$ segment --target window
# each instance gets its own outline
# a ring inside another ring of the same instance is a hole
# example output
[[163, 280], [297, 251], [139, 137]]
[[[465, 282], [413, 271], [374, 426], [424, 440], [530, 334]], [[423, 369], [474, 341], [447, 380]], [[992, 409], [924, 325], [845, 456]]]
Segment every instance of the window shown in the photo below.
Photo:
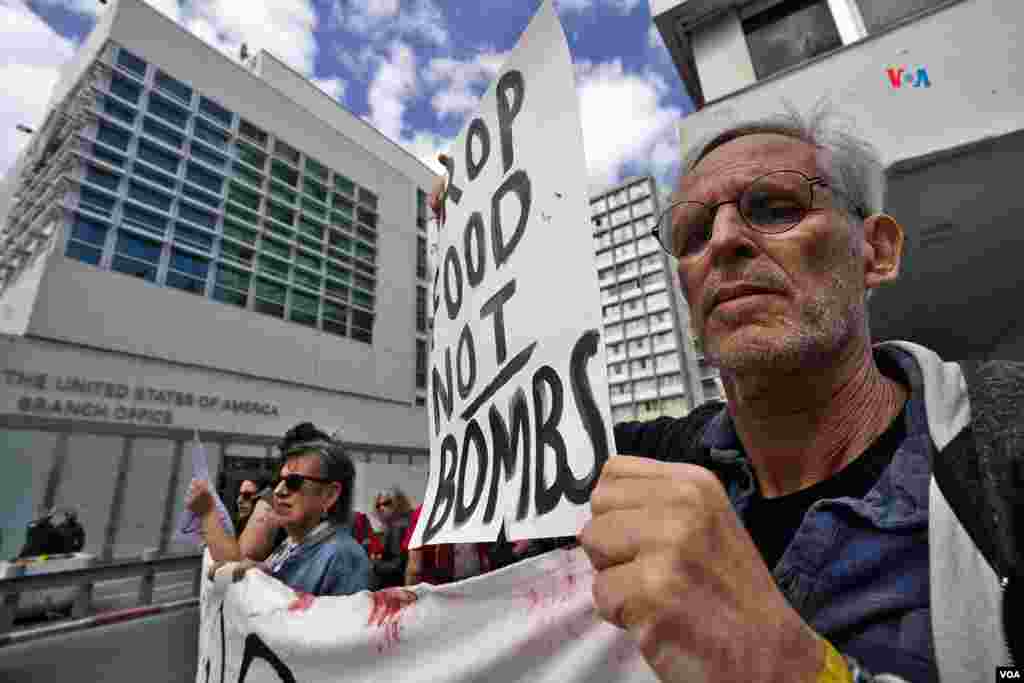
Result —
[[359, 188], [359, 202], [375, 211], [377, 210], [378, 202], [377, 196], [372, 192], [364, 188]]
[[617, 228], [612, 232], [613, 239], [616, 244], [631, 240], [633, 236], [633, 231], [632, 226], [626, 226]]
[[351, 313], [351, 338], [367, 343], [372, 343], [373, 314], [365, 311], [353, 310]]
[[93, 145], [91, 153], [94, 158], [113, 166], [119, 167], [123, 167], [124, 163], [124, 157], [99, 146]]
[[209, 212], [195, 208], [185, 203], [181, 203], [179, 209], [179, 216], [183, 219], [200, 226], [205, 227], [211, 230], [215, 229], [217, 220], [217, 216]]
[[147, 66], [146, 62], [132, 53], [123, 48], [118, 51], [117, 65], [141, 77], [145, 75]]
[[322, 327], [324, 331], [334, 334], [342, 336], [346, 335], [346, 307], [326, 300], [322, 302]]
[[104, 244], [109, 227], [107, 224], [81, 216], [76, 216], [72, 228], [71, 238], [76, 241], [102, 248]]
[[237, 150], [238, 158], [248, 164], [262, 170], [264, 169], [266, 163], [267, 155], [263, 152], [243, 142], [239, 141], [237, 144]]
[[417, 388], [426, 388], [427, 384], [427, 343], [423, 340], [416, 340], [416, 384]]
[[208, 149], [200, 145], [193, 145], [191, 151], [192, 158], [203, 162], [218, 169], [223, 169], [227, 161], [227, 158]]
[[284, 159], [294, 166], [299, 167], [300, 154], [297, 150], [281, 140], [276, 140], [274, 148], [274, 152], [275, 156]]
[[191, 227], [181, 223], [176, 223], [175, 228], [174, 241], [180, 244], [184, 244], [201, 250], [208, 251], [212, 248], [213, 240], [213, 234]]
[[215, 193], [220, 194], [223, 186], [223, 180], [219, 175], [212, 173], [193, 163], [189, 163], [187, 168], [186, 177], [187, 180], [205, 189]]
[[150, 168], [140, 163], [133, 164], [133, 172], [134, 176], [158, 185], [172, 192], [174, 191], [176, 184], [176, 180], [174, 176], [168, 175]]
[[155, 86], [186, 103], [191, 102], [192, 92], [190, 87], [181, 82], [158, 69], [154, 82]]
[[200, 96], [200, 112], [224, 126], [226, 128], [230, 128], [233, 117], [232, 113], [214, 101], [203, 96]]
[[162, 142], [176, 148], [181, 148], [184, 141], [184, 136], [165, 125], [148, 116], [144, 118], [143, 129], [145, 133]]
[[251, 225], [255, 225], [258, 223], [259, 219], [258, 215], [247, 210], [238, 205], [228, 202], [225, 207], [225, 213], [243, 222]]
[[201, 121], [197, 121], [194, 127], [194, 136], [203, 142], [222, 150], [226, 150], [228, 145], [229, 138], [225, 133], [205, 122]]
[[258, 261], [257, 270], [261, 273], [268, 273], [284, 280], [288, 279], [290, 267], [288, 263], [271, 257], [266, 254], [260, 254]]
[[261, 278], [256, 279], [254, 310], [258, 312], [280, 318], [284, 318], [284, 303], [286, 290], [284, 286]]
[[170, 270], [166, 276], [166, 285], [196, 294], [202, 295], [205, 290], [205, 281], [209, 266], [209, 261], [178, 249], [173, 249], [170, 264]]
[[243, 181], [257, 188], [262, 188], [263, 178], [260, 174], [237, 162], [235, 162], [232, 169], [234, 177]]
[[318, 301], [316, 297], [312, 296], [292, 290], [291, 295], [291, 306], [289, 318], [294, 322], [314, 327], [317, 325], [318, 305]]
[[644, 287], [657, 284], [663, 281], [663, 272], [656, 272], [648, 274], [643, 277], [643, 283]]
[[418, 286], [416, 293], [416, 323], [418, 332], [426, 332], [427, 326], [427, 292], [426, 287]]
[[900, 21], [913, 15], [944, 4], [947, 0], [857, 0], [862, 18], [869, 33], [874, 33], [885, 29]]
[[342, 175], [336, 173], [334, 177], [334, 187], [337, 191], [350, 196], [354, 195], [355, 188], [353, 181]]
[[305, 167], [307, 173], [325, 182], [327, 181], [328, 173], [327, 168], [314, 159], [307, 157]]
[[817, 55], [841, 46], [841, 39], [826, 0], [786, 0], [744, 20], [742, 24], [757, 77], [762, 79], [774, 73], [805, 61]]
[[624, 208], [613, 213], [612, 218], [612, 224], [616, 226], [628, 222], [630, 217], [629, 210], [628, 208]]
[[332, 204], [333, 208], [349, 218], [353, 217], [354, 205], [350, 200], [345, 198], [335, 193], [332, 197]]
[[322, 261], [318, 258], [298, 250], [296, 251], [295, 262], [299, 265], [311, 270], [319, 272], [322, 266]]
[[426, 239], [423, 237], [417, 237], [417, 249], [416, 272], [418, 278], [427, 278], [427, 248]]
[[377, 226], [377, 215], [361, 207], [357, 209], [358, 220], [368, 226], [375, 229]]
[[289, 167], [277, 159], [273, 159], [271, 166], [271, 175], [275, 178], [294, 188], [297, 187], [299, 174], [296, 170]]
[[428, 213], [427, 210], [427, 194], [421, 189], [417, 189], [417, 223], [418, 227], [424, 228], [427, 218]]
[[217, 284], [226, 287], [243, 292], [249, 289], [251, 274], [245, 271], [222, 265], [218, 268], [216, 280]]
[[154, 92], [149, 93], [149, 101], [147, 107], [147, 111], [153, 115], [178, 127], [184, 129], [187, 124], [189, 116], [189, 112], [178, 105]]
[[122, 210], [122, 223], [131, 227], [152, 233], [162, 238], [166, 230], [167, 220], [158, 214], [146, 210], [127, 203], [125, 203]]
[[69, 240], [65, 254], [66, 257], [80, 261], [91, 265], [98, 266], [100, 262], [103, 249], [89, 246], [80, 242]]
[[224, 235], [248, 244], [254, 244], [256, 240], [257, 232], [248, 226], [225, 217], [223, 231]]
[[269, 237], [265, 236], [261, 244], [261, 249], [269, 253], [286, 260], [289, 260], [291, 256], [291, 247], [286, 243], [280, 242]]
[[214, 287], [213, 298], [218, 301], [244, 308], [247, 306], [247, 294], [226, 288], [220, 287]]
[[270, 186], [270, 194], [274, 197], [287, 202], [293, 204], [297, 201], [297, 194], [278, 183], [274, 181], [271, 181]]
[[288, 225], [292, 225], [294, 223], [295, 213], [294, 211], [271, 201], [267, 201], [267, 214], [276, 220]]
[[268, 136], [266, 132], [244, 119], [241, 119], [239, 123], [239, 135], [255, 143], [261, 148], [265, 148], [268, 140]]
[[87, 187], [81, 186], [79, 196], [79, 206], [85, 209], [108, 217], [112, 214], [116, 200], [104, 194]]
[[120, 181], [120, 175], [107, 171], [91, 165], [87, 165], [86, 180], [112, 191], [116, 192]]
[[222, 257], [251, 267], [255, 253], [253, 249], [236, 245], [226, 241], [222, 241], [220, 253]]
[[111, 78], [109, 89], [112, 94], [133, 104], [137, 104], [143, 88], [138, 84], [127, 78], [118, 74], [114, 73]]
[[103, 103], [103, 111], [107, 114], [122, 121], [130, 126], [134, 125], [136, 113], [132, 108], [117, 102], [111, 98], [104, 98]]
[[304, 181], [304, 192], [318, 201], [326, 204], [328, 200], [328, 195], [327, 188], [322, 185], [311, 178], [307, 177]]
[[238, 203], [254, 211], [259, 211], [261, 195], [248, 189], [239, 184], [231, 182], [228, 193], [228, 199]]
[[101, 121], [98, 126], [97, 139], [100, 142], [122, 150], [126, 150], [131, 140], [131, 134], [118, 127], [106, 123]]
[[325, 221], [328, 219], [328, 213], [326, 208], [318, 204], [308, 197], [303, 197], [302, 206], [303, 211], [311, 214]]
[[325, 279], [325, 290], [326, 294], [342, 301], [347, 301], [349, 297], [349, 287], [342, 283], [329, 279]]
[[215, 210], [220, 207], [220, 198], [185, 183], [182, 188], [182, 196], [193, 201], [204, 204]]
[[115, 259], [112, 264], [112, 270], [132, 275], [151, 281], [155, 281], [161, 250], [161, 244], [156, 241], [149, 240], [122, 232], [118, 235]]

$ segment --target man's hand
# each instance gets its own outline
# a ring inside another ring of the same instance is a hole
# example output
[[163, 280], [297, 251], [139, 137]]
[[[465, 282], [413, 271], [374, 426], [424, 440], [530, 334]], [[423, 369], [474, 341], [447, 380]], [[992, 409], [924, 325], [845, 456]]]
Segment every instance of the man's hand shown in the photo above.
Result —
[[[232, 573], [232, 582], [240, 581], [244, 576], [245, 572], [250, 569], [255, 568], [262, 570], [262, 563], [253, 560], [245, 559], [235, 563]], [[227, 561], [218, 561], [213, 563], [208, 571], [208, 577], [211, 581], [214, 577], [216, 571], [228, 563]]]
[[200, 517], [204, 517], [214, 509], [214, 499], [205, 480], [192, 479], [186, 499], [186, 505], [189, 510]]
[[603, 619], [632, 633], [644, 657], [662, 681], [693, 683], [717, 681], [812, 682], [823, 666], [822, 642], [786, 602], [713, 472], [693, 465], [664, 463], [644, 458], [617, 456], [608, 460], [591, 498], [593, 516], [579, 538], [597, 573], [593, 585], [594, 602]]

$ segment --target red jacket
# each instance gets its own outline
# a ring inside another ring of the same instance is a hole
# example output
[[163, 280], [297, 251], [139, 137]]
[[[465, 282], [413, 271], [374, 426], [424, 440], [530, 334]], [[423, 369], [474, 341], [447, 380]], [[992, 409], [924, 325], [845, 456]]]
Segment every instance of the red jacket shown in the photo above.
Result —
[[358, 511], [354, 513], [353, 526], [353, 536], [357, 542], [362, 546], [369, 556], [379, 556], [383, 555], [385, 549], [383, 539], [383, 534], [374, 532], [368, 516], [364, 513]]
[[[436, 585], [451, 582], [454, 574], [454, 544], [423, 545], [419, 550], [423, 551], [421, 557], [419, 572], [422, 581]], [[475, 547], [480, 562], [482, 574], [490, 571], [491, 565], [489, 551], [492, 544], [488, 543], [475, 543]], [[410, 525], [402, 541], [402, 550], [407, 551], [414, 530], [418, 521], [422, 508], [420, 504], [410, 516]]]

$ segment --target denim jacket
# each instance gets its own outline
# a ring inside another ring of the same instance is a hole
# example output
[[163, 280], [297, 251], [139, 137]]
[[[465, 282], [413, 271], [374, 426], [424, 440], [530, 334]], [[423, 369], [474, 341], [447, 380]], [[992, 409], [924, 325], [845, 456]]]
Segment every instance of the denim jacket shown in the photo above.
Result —
[[282, 565], [272, 576], [295, 590], [316, 595], [348, 595], [369, 589], [370, 579], [370, 563], [366, 553], [355, 541], [347, 527], [339, 526], [331, 537], [315, 545], [301, 548], [286, 559]]
[[[806, 622], [845, 654], [861, 661], [867, 668], [900, 674], [914, 683], [938, 680], [932, 643], [929, 598], [928, 504], [932, 444], [925, 412], [921, 373], [912, 355], [897, 348], [876, 347], [880, 365], [884, 364], [911, 389], [905, 412], [906, 436], [874, 487], [863, 499], [845, 498], [819, 500], [811, 508], [772, 573], [778, 586]], [[722, 410], [707, 425], [702, 436], [703, 445], [711, 449], [712, 467], [722, 479], [736, 512], [743, 518], [756, 489], [753, 473], [727, 411]]]

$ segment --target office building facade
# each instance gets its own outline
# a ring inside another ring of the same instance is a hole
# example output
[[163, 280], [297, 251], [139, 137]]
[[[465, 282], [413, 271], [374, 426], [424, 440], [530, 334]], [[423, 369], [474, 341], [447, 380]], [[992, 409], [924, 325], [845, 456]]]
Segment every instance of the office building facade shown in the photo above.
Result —
[[614, 422], [635, 419], [650, 419], [661, 415], [682, 416], [701, 403], [721, 395], [716, 372], [708, 366], [689, 325], [688, 309], [674, 284], [674, 273], [667, 256], [651, 235], [660, 209], [653, 177], [645, 176], [628, 179], [591, 197], [590, 202], [597, 272], [601, 292], [612, 416]]
[[139, 0], [112, 1], [55, 86], [45, 118], [0, 187], [0, 345], [0, 425], [4, 463], [23, 474], [19, 519], [46, 506], [82, 507], [90, 549], [107, 557], [170, 544], [169, 530], [187, 487], [191, 438], [198, 432], [217, 471], [240, 474], [264, 465], [277, 438], [298, 421], [314, 421], [349, 444], [359, 471], [356, 501], [363, 508], [376, 488], [403, 483], [421, 497], [427, 470], [426, 415], [421, 403], [420, 290], [425, 286], [426, 194], [437, 178], [427, 167], [263, 50], [242, 64], [227, 58]]
[[886, 168], [888, 187], [883, 208], [904, 226], [905, 241], [899, 281], [877, 290], [868, 309], [874, 339], [903, 338], [926, 344], [948, 359], [1024, 359], [1024, 314], [1017, 302], [1024, 283], [1019, 261], [1024, 251], [1024, 233], [1019, 229], [1024, 212], [1016, 185], [1017, 162], [1024, 147], [1024, 95], [1014, 66], [1024, 59], [1019, 27], [1024, 23], [1024, 4], [999, 0], [761, 0], [753, 2], [726, 0], [650, 0], [650, 14], [697, 109], [678, 123], [683, 155], [698, 141], [729, 123], [780, 113], [789, 105], [806, 112], [825, 103], [840, 122], [875, 145]]

